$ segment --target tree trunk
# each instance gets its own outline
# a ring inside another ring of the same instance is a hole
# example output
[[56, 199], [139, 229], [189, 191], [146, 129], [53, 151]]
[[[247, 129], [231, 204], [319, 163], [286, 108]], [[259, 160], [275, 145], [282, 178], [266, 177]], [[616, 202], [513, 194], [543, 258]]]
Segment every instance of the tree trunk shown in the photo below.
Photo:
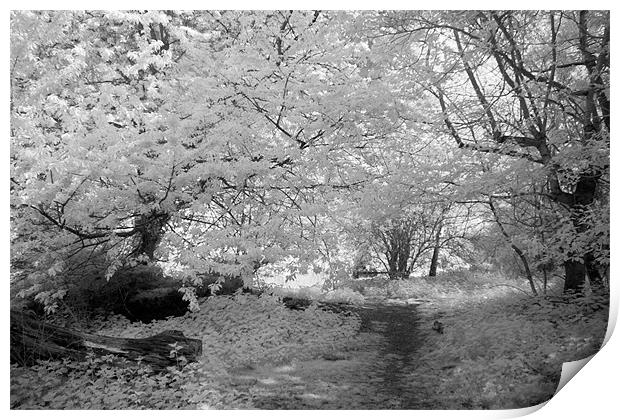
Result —
[[387, 258], [389, 279], [396, 279], [398, 271], [398, 250], [395, 245], [385, 252]]
[[138, 229], [139, 233], [138, 243], [134, 251], [135, 255], [146, 255], [152, 262], [154, 259], [154, 254], [162, 238], [166, 224], [170, 219], [170, 215], [165, 212], [150, 211], [150, 213], [140, 215], [136, 217], [136, 228]]
[[437, 269], [439, 252], [439, 247], [435, 246], [433, 250], [433, 252], [431, 260], [429, 272], [428, 276], [431, 277], [435, 277], [437, 273]]
[[[139, 339], [109, 337], [81, 332], [43, 322], [16, 310], [11, 310], [10, 333], [10, 354], [11, 362], [23, 365], [31, 365], [38, 359], [58, 359], [67, 357], [72, 359], [83, 360], [88, 353], [100, 354], [112, 354], [132, 360], [140, 359], [144, 362], [150, 364], [156, 371], [177, 363], [177, 358], [183, 356], [189, 362], [196, 361], [202, 352], [202, 341], [198, 339], [185, 337], [181, 331], [169, 330], [147, 338]], [[171, 354], [177, 346], [176, 354]]]
[[576, 261], [565, 261], [564, 264], [565, 271], [565, 275], [564, 292], [575, 292], [580, 290], [583, 286], [585, 282], [585, 275], [586, 273], [585, 266], [583, 263]]
[[604, 285], [603, 273], [605, 268], [600, 266], [596, 261], [592, 253], [587, 253], [584, 257], [584, 263], [587, 275], [592, 285]]
[[402, 252], [400, 253], [400, 257], [398, 263], [398, 268], [397, 270], [400, 276], [404, 278], [409, 276], [408, 263], [409, 253], [407, 250], [407, 253]]
[[429, 273], [428, 277], [435, 277], [437, 273], [437, 269], [439, 253], [440, 249], [440, 242], [442, 226], [440, 222], [436, 235], [434, 247], [433, 248], [433, 252], [430, 265]]

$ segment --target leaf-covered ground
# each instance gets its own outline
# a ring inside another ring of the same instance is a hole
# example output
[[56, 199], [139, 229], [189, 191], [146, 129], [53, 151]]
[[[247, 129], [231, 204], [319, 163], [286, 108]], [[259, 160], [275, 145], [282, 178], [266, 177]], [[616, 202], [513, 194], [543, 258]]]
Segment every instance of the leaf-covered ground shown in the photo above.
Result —
[[[366, 303], [350, 303], [347, 307], [353, 314], [325, 312], [313, 305], [304, 311], [288, 310], [276, 297], [244, 295], [210, 298], [202, 303], [200, 312], [149, 324], [131, 323], [119, 316], [91, 326], [91, 330], [106, 335], [130, 337], [146, 337], [168, 329], [182, 330], [187, 336], [202, 338], [204, 347], [202, 358], [196, 363], [155, 374], [146, 366], [107, 359], [46, 362], [27, 368], [13, 366], [11, 372], [11, 408], [92, 408], [105, 409], [140, 408], [227, 409], [231, 408], [304, 409], [516, 408], [534, 405], [550, 398], [557, 386], [562, 362], [580, 359], [597, 351], [605, 334], [608, 302], [597, 293], [567, 301], [557, 298], [529, 298], [512, 286], [499, 287], [493, 278], [451, 276], [431, 281], [420, 279], [386, 282], [380, 288], [376, 280], [360, 281], [355, 284], [367, 295]], [[443, 335], [430, 328], [436, 318], [444, 324]]]
[[15, 408], [189, 408], [207, 407], [226, 408], [236, 405], [237, 391], [228, 383], [231, 369], [247, 368], [270, 363], [281, 364], [321, 357], [345, 350], [356, 343], [353, 339], [359, 328], [359, 318], [319, 310], [313, 306], [304, 311], [292, 311], [284, 307], [276, 298], [268, 296], [260, 297], [242, 294], [232, 297], [216, 297], [204, 301], [199, 312], [189, 313], [184, 316], [146, 324], [132, 323], [122, 317], [114, 317], [91, 330], [100, 334], [123, 337], [146, 337], [168, 329], [182, 330], [186, 336], [201, 338], [203, 342], [203, 357], [196, 363], [156, 375], [150, 375], [148, 366], [120, 365], [112, 360], [91, 359], [83, 362], [67, 361], [45, 362], [30, 368], [13, 367], [11, 378], [11, 405]]
[[590, 291], [585, 296], [568, 298], [560, 296], [558, 291], [551, 289], [546, 297], [532, 297], [522, 292], [528, 287], [499, 279], [495, 276], [476, 273], [456, 273], [443, 278], [410, 280], [394, 282], [387, 289], [387, 294], [403, 298], [416, 296], [425, 300], [420, 309], [430, 328], [432, 320], [439, 319], [444, 325], [443, 334], [429, 334], [420, 352], [419, 367], [409, 374], [410, 382], [425, 380], [429, 405], [436, 407], [455, 409], [479, 408], [503, 409], [527, 407], [546, 401], [553, 396], [560, 378], [562, 363], [581, 359], [596, 353], [601, 346], [606, 332], [609, 306], [608, 292], [600, 290]]

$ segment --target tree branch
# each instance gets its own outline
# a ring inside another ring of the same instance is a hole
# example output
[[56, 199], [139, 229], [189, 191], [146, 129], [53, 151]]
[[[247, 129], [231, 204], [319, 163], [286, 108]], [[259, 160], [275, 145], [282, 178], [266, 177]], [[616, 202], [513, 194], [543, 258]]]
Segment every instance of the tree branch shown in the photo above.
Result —
[[496, 154], [513, 157], [525, 159], [532, 162], [540, 164], [544, 163], [542, 159], [534, 157], [528, 154], [512, 150], [504, 150], [497, 147], [483, 146], [471, 143], [465, 143], [451, 121], [448, 115], [447, 105], [446, 105], [443, 92], [438, 88], [436, 93], [431, 91], [438, 99], [444, 116], [444, 123], [457, 143], [459, 148], [474, 150], [479, 152]]

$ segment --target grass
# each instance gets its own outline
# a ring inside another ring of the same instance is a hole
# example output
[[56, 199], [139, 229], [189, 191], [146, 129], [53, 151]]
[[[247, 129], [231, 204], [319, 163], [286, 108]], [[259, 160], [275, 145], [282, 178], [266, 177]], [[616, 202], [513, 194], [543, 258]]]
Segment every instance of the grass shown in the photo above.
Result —
[[609, 306], [608, 293], [602, 290], [591, 291], [585, 296], [577, 296], [567, 299], [554, 295], [539, 297], [527, 296], [524, 285], [480, 273], [461, 273], [461, 275], [430, 279], [412, 279], [395, 282], [387, 288], [388, 292], [401, 298], [410, 297], [429, 299], [421, 306], [429, 323], [438, 317], [444, 326], [443, 334], [431, 334], [420, 352], [420, 368], [412, 374], [411, 381], [425, 379], [429, 399], [436, 401], [431, 405], [453, 409], [476, 408], [505, 409], [527, 407], [546, 401], [552, 397], [558, 385], [562, 363], [581, 359], [596, 353], [601, 346], [606, 332]]

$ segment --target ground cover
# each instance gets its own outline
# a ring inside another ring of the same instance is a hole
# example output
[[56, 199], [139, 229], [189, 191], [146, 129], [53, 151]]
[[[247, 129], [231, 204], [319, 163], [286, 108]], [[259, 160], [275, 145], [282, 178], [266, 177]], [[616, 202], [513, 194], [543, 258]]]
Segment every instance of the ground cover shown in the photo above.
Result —
[[[363, 291], [364, 299], [346, 302], [338, 314], [320, 309], [315, 302], [304, 310], [287, 310], [279, 296], [240, 294], [201, 300], [201, 311], [146, 324], [130, 322], [119, 315], [91, 324], [91, 332], [126, 337], [145, 337], [167, 329], [181, 330], [188, 336], [202, 338], [204, 347], [203, 357], [196, 363], [187, 364], [180, 358], [177, 366], [154, 375], [145, 364], [125, 363], [110, 357], [44, 362], [31, 367], [11, 366], [11, 407], [22, 409], [58, 408], [139, 409], [225, 409], [234, 408], [315, 409], [516, 408], [530, 406], [549, 399], [557, 387], [562, 362], [580, 359], [597, 352], [606, 331], [608, 303], [600, 291], [592, 291], [585, 296], [568, 298], [556, 296], [532, 297], [524, 294], [517, 282], [500, 281], [492, 275], [454, 273], [434, 279], [421, 278], [384, 282], [381, 288], [378, 279], [363, 279], [349, 286]], [[432, 329], [434, 320], [443, 324], [442, 334]], [[363, 293], [347, 291], [342, 296], [356, 296]]]

